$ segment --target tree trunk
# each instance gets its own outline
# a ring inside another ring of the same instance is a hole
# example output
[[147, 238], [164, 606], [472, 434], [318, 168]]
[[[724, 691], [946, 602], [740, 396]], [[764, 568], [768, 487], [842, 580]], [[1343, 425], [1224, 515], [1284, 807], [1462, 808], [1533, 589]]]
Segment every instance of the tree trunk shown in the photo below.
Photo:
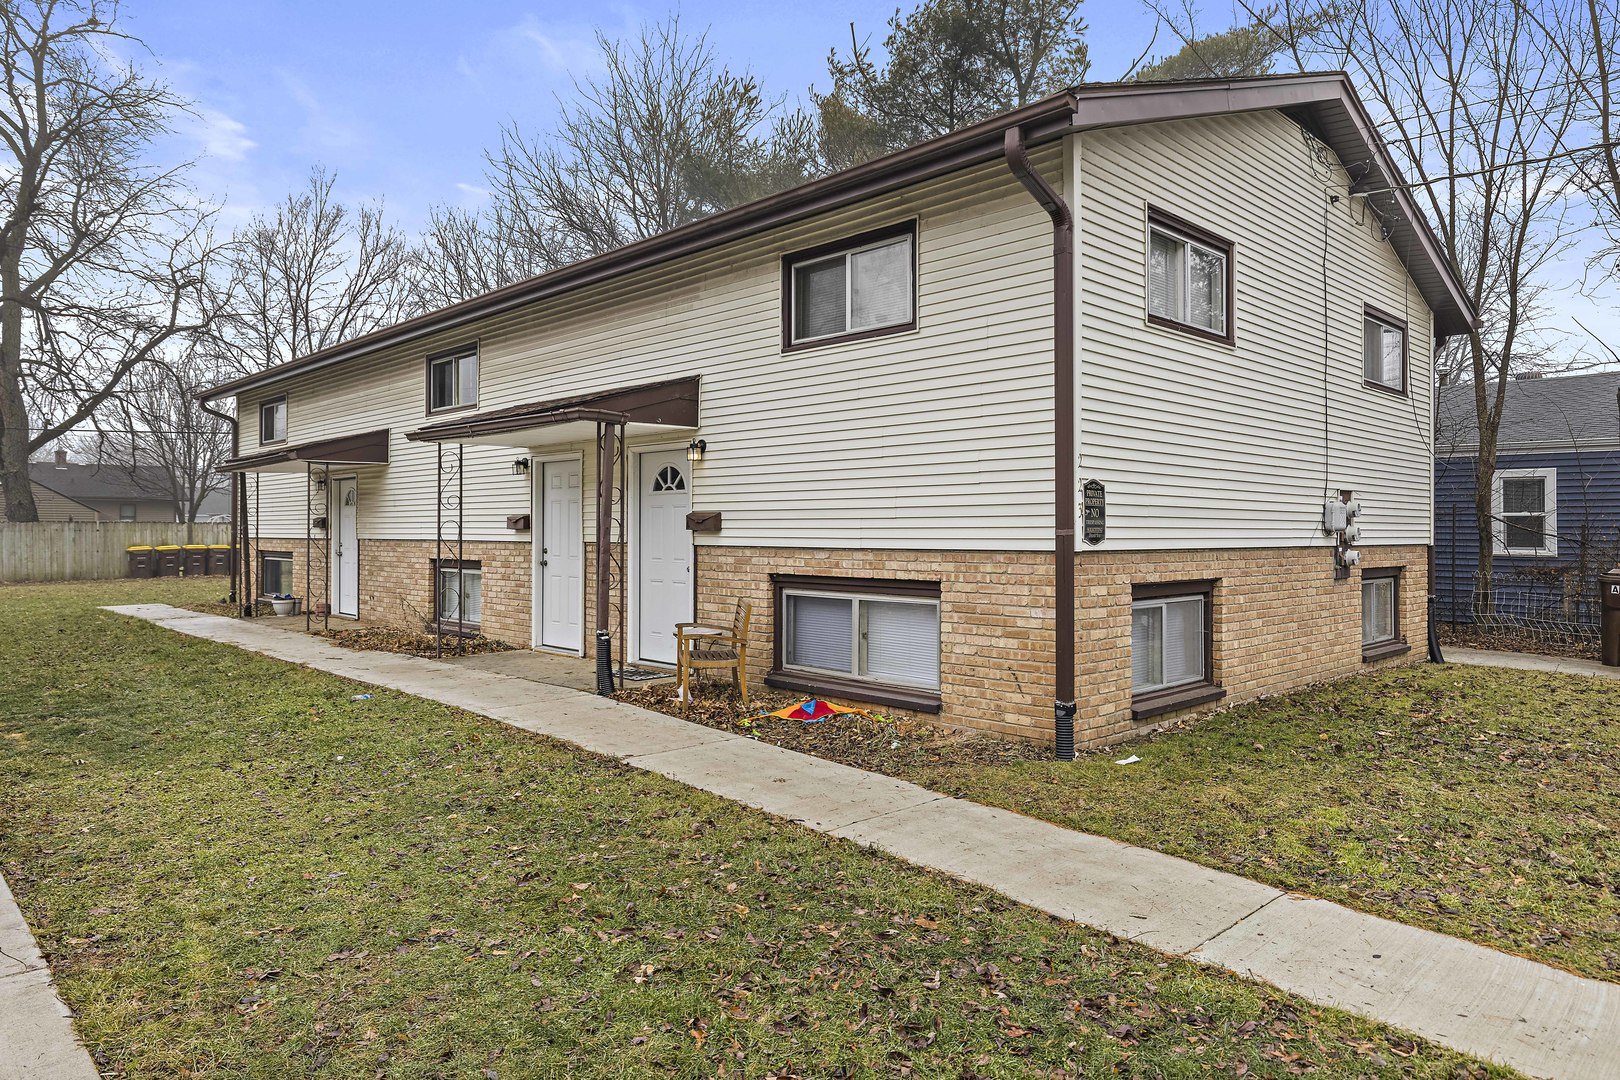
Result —
[[[23, 323], [22, 306], [14, 300], [2, 300], [0, 304], [0, 486], [4, 489], [5, 520], [15, 522], [35, 522], [39, 520], [28, 471], [30, 423], [21, 388], [21, 354]], [[21, 290], [14, 266], [0, 268], [0, 296], [16, 297]]]
[[1494, 482], [1497, 455], [1494, 432], [1488, 440], [1482, 433], [1476, 464], [1474, 497], [1478, 543], [1474, 613], [1491, 613], [1494, 609], [1492, 589], [1495, 524], [1493, 500]]

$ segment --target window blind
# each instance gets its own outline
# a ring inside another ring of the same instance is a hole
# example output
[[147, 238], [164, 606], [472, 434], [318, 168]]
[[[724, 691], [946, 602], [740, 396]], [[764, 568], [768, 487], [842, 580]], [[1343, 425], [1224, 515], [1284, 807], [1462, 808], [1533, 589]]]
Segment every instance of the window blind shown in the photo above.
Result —
[[910, 239], [906, 238], [892, 243], [853, 254], [850, 258], [851, 292], [849, 330], [858, 330], [909, 322], [912, 317], [912, 247]]
[[933, 604], [862, 600], [861, 605], [864, 618], [865, 676], [876, 680], [937, 688], [940, 681], [940, 637], [938, 608]]
[[846, 268], [844, 256], [796, 267], [794, 273], [795, 339], [807, 339], [841, 333], [846, 329]]
[[1390, 578], [1382, 578], [1362, 582], [1362, 641], [1367, 644], [1390, 640], [1395, 637], [1394, 618], [1394, 603], [1395, 581]]
[[1162, 643], [1163, 610], [1161, 606], [1134, 609], [1132, 617], [1132, 685], [1136, 690], [1164, 685]]
[[1149, 305], [1151, 314], [1178, 320], [1182, 318], [1181, 290], [1183, 243], [1169, 236], [1155, 231], [1151, 235], [1149, 286]]
[[1146, 601], [1132, 607], [1132, 683], [1134, 692], [1151, 691], [1205, 679], [1204, 597]]
[[787, 665], [854, 674], [852, 599], [797, 595], [789, 595], [787, 599], [788, 615], [788, 637], [785, 661]]

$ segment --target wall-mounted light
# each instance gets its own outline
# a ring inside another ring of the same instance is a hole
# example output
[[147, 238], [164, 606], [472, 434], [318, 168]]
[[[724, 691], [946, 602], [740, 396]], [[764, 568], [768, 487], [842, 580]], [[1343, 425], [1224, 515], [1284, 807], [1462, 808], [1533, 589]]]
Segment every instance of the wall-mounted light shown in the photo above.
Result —
[[518, 476], [528, 476], [530, 469], [530, 460], [525, 457], [516, 459], [512, 462], [512, 474]]
[[706, 440], [694, 438], [689, 444], [687, 448], [687, 461], [694, 463], [700, 462], [703, 458], [706, 450]]

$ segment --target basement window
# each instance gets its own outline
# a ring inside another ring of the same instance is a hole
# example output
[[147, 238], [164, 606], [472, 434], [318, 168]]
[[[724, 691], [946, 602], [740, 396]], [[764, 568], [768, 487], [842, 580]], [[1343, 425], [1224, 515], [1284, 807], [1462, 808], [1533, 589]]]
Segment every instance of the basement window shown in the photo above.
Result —
[[1400, 567], [1382, 568], [1367, 568], [1362, 571], [1361, 599], [1362, 603], [1362, 646], [1364, 663], [1409, 652], [1400, 632]]
[[856, 699], [926, 711], [938, 711], [941, 676], [941, 607], [938, 583], [923, 582], [777, 576], [776, 657], [768, 682], [772, 685], [818, 693], [847, 695]]
[[447, 628], [452, 624], [457, 628], [476, 630], [481, 622], [481, 586], [482, 574], [480, 561], [436, 561], [435, 570], [436, 619], [441, 628]]
[[262, 552], [260, 558], [260, 595], [266, 596], [277, 595], [290, 595], [293, 591], [293, 557], [291, 552]]
[[1132, 716], [1137, 720], [1219, 699], [1225, 693], [1212, 683], [1213, 582], [1151, 583], [1133, 587], [1131, 617]]
[[870, 233], [788, 256], [784, 261], [784, 349], [862, 339], [915, 328], [915, 225], [909, 222], [903, 225]]

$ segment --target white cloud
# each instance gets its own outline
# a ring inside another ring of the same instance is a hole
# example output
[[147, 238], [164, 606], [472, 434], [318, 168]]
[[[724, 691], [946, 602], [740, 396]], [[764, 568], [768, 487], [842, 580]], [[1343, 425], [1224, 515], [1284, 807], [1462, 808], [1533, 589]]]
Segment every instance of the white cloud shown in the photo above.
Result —
[[334, 116], [317, 94], [299, 77], [286, 70], [278, 70], [277, 74], [290, 98], [304, 110], [305, 121], [300, 131], [301, 138], [305, 145], [318, 151], [348, 150], [363, 142], [363, 133], [357, 127]]
[[203, 155], [228, 161], [237, 162], [245, 160], [249, 152], [259, 145], [247, 135], [247, 126], [220, 110], [200, 106], [195, 109], [195, 120], [189, 127], [189, 134], [198, 144]]

